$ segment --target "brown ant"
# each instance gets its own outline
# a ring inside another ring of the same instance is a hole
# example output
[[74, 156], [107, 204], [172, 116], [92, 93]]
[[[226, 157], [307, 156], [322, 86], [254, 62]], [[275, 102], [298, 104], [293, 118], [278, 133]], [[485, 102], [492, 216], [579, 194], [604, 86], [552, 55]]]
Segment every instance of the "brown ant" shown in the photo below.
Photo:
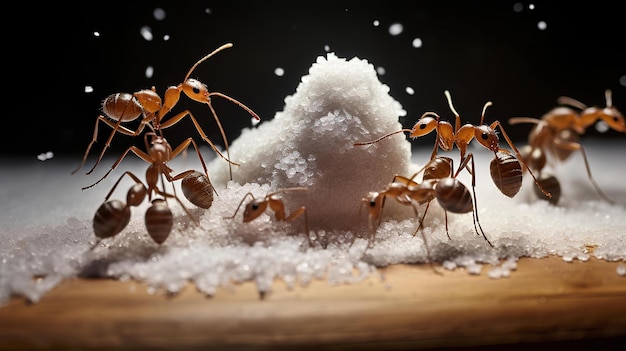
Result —
[[[512, 180], [518, 184], [511, 173], [512, 167], [520, 161], [524, 163], [520, 153], [511, 140], [499, 121], [494, 121], [489, 125], [483, 124], [486, 109], [493, 104], [489, 100], [483, 107], [479, 126], [468, 123], [462, 126], [460, 116], [453, 106], [451, 96], [448, 90], [444, 92], [451, 110], [456, 117], [454, 129], [449, 122], [440, 120], [440, 116], [434, 112], [425, 112], [411, 129], [403, 129], [389, 133], [373, 141], [355, 143], [354, 145], [366, 145], [375, 143], [397, 133], [408, 132], [411, 139], [426, 135], [435, 130], [437, 137], [430, 160], [436, 159], [438, 147], [445, 151], [450, 151], [456, 145], [460, 152], [460, 162], [465, 168], [468, 164], [467, 159], [473, 159], [473, 153], [467, 153], [467, 149], [471, 141], [475, 139], [485, 148], [494, 152], [494, 159], [490, 166], [492, 179], [494, 183], [503, 194], [509, 197], [515, 196], [519, 189], [508, 185]], [[517, 159], [508, 150], [500, 148], [498, 135], [495, 130], [498, 126], [507, 143], [516, 155]], [[543, 189], [534, 174], [530, 171], [536, 185], [546, 197], [551, 197], [550, 193]], [[468, 171], [473, 174], [473, 167]]]
[[[231, 42], [221, 46], [195, 63], [188, 72], [182, 83], [175, 86], [170, 86], [165, 92], [163, 100], [157, 93], [154, 86], [150, 89], [145, 89], [132, 93], [115, 93], [108, 96], [102, 103], [102, 109], [104, 114], [97, 117], [92, 140], [88, 145], [80, 165], [71, 173], [73, 174], [83, 167], [92, 146], [96, 141], [100, 122], [104, 123], [113, 129], [106, 142], [95, 164], [86, 174], [91, 174], [100, 162], [109, 146], [116, 132], [134, 137], [140, 135], [147, 124], [162, 135], [161, 129], [169, 128], [181, 120], [188, 115], [202, 139], [207, 142], [218, 155], [229, 162], [229, 171], [231, 164], [238, 165], [222, 154], [207, 136], [191, 112], [186, 110], [163, 122], [164, 116], [177, 104], [180, 98], [181, 92], [194, 101], [208, 105], [220, 131], [228, 154], [228, 141], [220, 121], [211, 103], [211, 97], [215, 96], [223, 98], [236, 104], [253, 116], [256, 120], [260, 120], [259, 116], [249, 108], [240, 102], [224, 94], [217, 92], [209, 92], [208, 87], [200, 81], [189, 77], [196, 67], [201, 63], [222, 50], [232, 47]], [[133, 130], [121, 124], [136, 120], [139, 116], [143, 116], [138, 127]]]
[[246, 198], [249, 196], [253, 199], [246, 204], [243, 215], [243, 222], [247, 223], [257, 218], [264, 213], [268, 206], [275, 214], [275, 219], [278, 221], [290, 221], [304, 214], [304, 219], [306, 235], [310, 246], [313, 247], [314, 245], [310, 237], [308, 222], [308, 218], [305, 205], [287, 215], [284, 203], [279, 194], [290, 191], [307, 191], [307, 187], [292, 187], [288, 188], [282, 189], [269, 193], [263, 198], [255, 198], [253, 194], [249, 192], [243, 197], [232, 216], [225, 218], [230, 219], [234, 218], [236, 214]]
[[[471, 162], [473, 168], [473, 158], [467, 157], [455, 173], [452, 159], [440, 156], [431, 160], [410, 178], [396, 175], [391, 183], [383, 190], [379, 192], [371, 192], [361, 201], [368, 206], [370, 226], [374, 228], [373, 221], [377, 221], [377, 227], [381, 219], [385, 198], [390, 197], [394, 199], [400, 204], [413, 206], [417, 214], [416, 205], [428, 204], [420, 220], [418, 227], [414, 235], [421, 229], [431, 201], [435, 199], [444, 210], [445, 215], [446, 233], [449, 239], [447, 211], [459, 214], [473, 212], [473, 219], [475, 232], [480, 235], [493, 247], [493, 245], [486, 236], [481, 226], [476, 209], [477, 207], [475, 192], [475, 179], [472, 174], [472, 194], [464, 184], [457, 179], [461, 170]], [[414, 179], [419, 173], [423, 173], [422, 180], [419, 182]], [[371, 244], [376, 229], [370, 238]]]
[[[169, 236], [173, 222], [173, 217], [166, 202], [166, 198], [175, 198], [188, 215], [198, 224], [197, 220], [192, 216], [175, 193], [170, 194], [158, 188], [159, 178], [163, 187], [166, 179], [171, 183], [182, 178], [181, 187], [184, 195], [191, 203], [201, 208], [208, 208], [212, 205], [214, 189], [207, 175], [194, 170], [188, 170], [172, 176], [173, 171], [166, 163], [187, 148], [189, 144], [193, 144], [206, 173], [206, 166], [195, 142], [190, 137], [173, 151], [166, 139], [153, 132], [144, 134], [147, 153], [134, 146], [129, 147], [119, 158], [108, 172], [94, 184], [83, 188], [83, 190], [94, 186], [104, 179], [124, 158], [131, 151], [140, 158], [150, 164], [146, 172], [146, 185], [135, 175], [131, 172], [127, 171], [123, 173], [113, 186], [105, 198], [104, 202], [97, 211], [93, 223], [95, 235], [99, 238], [105, 238], [117, 235], [128, 223], [130, 219], [130, 207], [140, 205], [147, 194], [152, 205], [146, 212], [145, 219], [147, 230], [154, 241], [160, 244]], [[128, 191], [126, 203], [118, 200], [107, 201], [125, 174], [130, 177], [137, 183]], [[153, 194], [164, 197], [153, 199]]]
[[[584, 148], [579, 142], [579, 135], [583, 134], [589, 126], [599, 121], [606, 123], [610, 128], [619, 132], [626, 132], [626, 124], [623, 114], [612, 105], [611, 89], [605, 90], [606, 107], [602, 108], [596, 107], [589, 107], [575, 99], [562, 96], [557, 99], [558, 103], [562, 105], [555, 108], [543, 115], [540, 119], [528, 117], [518, 117], [510, 118], [508, 122], [512, 124], [530, 123], [534, 125], [528, 136], [528, 144], [521, 149], [522, 159], [530, 165], [529, 170], [535, 170], [539, 175], [539, 181], [557, 195], [549, 200], [552, 204], [557, 204], [561, 192], [559, 183], [556, 177], [542, 172], [548, 161], [548, 157], [561, 161], [565, 160], [575, 151], [581, 151], [588, 178], [597, 194], [605, 201], [609, 203], [614, 203], [600, 188], [592, 176], [590, 166]], [[538, 198], [543, 198], [541, 194], [537, 194]]]

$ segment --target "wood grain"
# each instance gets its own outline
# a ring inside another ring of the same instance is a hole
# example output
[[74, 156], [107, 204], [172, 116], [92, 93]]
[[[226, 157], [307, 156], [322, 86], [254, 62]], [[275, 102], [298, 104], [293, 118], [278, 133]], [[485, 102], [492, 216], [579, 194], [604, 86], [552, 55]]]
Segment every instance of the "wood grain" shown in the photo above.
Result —
[[0, 309], [0, 350], [106, 349], [229, 349], [323, 349], [403, 350], [414, 349], [507, 346], [508, 351], [516, 345], [567, 343], [578, 345], [587, 339], [604, 346], [626, 340], [626, 278], [615, 273], [619, 263], [596, 260], [565, 262], [557, 256], [543, 259], [520, 258], [517, 269], [508, 278], [491, 279], [486, 275], [487, 266], [480, 275], [471, 275], [461, 269], [437, 275], [426, 265], [395, 265], [380, 269], [377, 275], [359, 284], [332, 286], [325, 281], [316, 281], [306, 287], [287, 288], [283, 282], [277, 281], [272, 292], [261, 299], [252, 282], [220, 290], [210, 298], [196, 291], [191, 284], [178, 295], [148, 294], [146, 287], [138, 283], [99, 279], [72, 279], [64, 282], [34, 305], [16, 297]]

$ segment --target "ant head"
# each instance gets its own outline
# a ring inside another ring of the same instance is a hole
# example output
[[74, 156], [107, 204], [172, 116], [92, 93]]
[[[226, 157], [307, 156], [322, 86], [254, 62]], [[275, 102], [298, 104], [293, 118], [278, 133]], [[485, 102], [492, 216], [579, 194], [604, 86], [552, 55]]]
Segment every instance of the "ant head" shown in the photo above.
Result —
[[497, 135], [494, 129], [487, 125], [482, 125], [478, 126], [475, 126], [474, 130], [475, 138], [480, 144], [486, 148], [495, 152], [499, 150], [499, 140]]
[[189, 78], [191, 74], [197, 66], [212, 56], [221, 51], [228, 48], [232, 47], [234, 45], [232, 43], [228, 43], [221, 46], [209, 54], [205, 56], [196, 62], [190, 69], [186, 75], [182, 84], [178, 86], [188, 97], [195, 101], [208, 104], [210, 102], [209, 97], [208, 89], [206, 85], [195, 79]]
[[495, 131], [491, 126], [483, 124], [484, 122], [485, 113], [487, 108], [492, 105], [492, 101], [488, 101], [484, 105], [481, 116], [480, 125], [474, 127], [475, 139], [482, 145], [486, 148], [495, 152], [499, 151], [499, 146], [498, 137]]
[[204, 103], [209, 103], [210, 101], [208, 87], [204, 84], [196, 79], [190, 78], [185, 81], [182, 85], [182, 89], [183, 93], [191, 99], [197, 102]]
[[418, 137], [423, 136], [435, 130], [440, 122], [440, 116], [433, 112], [425, 112], [415, 124], [410, 132], [410, 137], [414, 138]]
[[612, 105], [612, 93], [610, 89], [605, 90], [606, 107], [602, 108], [596, 107], [590, 107], [583, 109], [577, 121], [577, 127], [582, 130], [583, 130], [600, 119], [612, 129], [621, 132], [626, 131], [626, 125], [624, 117], [620, 111]]
[[619, 132], [626, 132], [626, 123], [623, 115], [614, 107], [607, 107], [601, 110], [599, 117], [600, 119], [607, 124], [610, 128]]
[[164, 138], [154, 133], [148, 133], [145, 135], [151, 135], [150, 145], [148, 149], [148, 153], [154, 162], [166, 162], [171, 159], [172, 148], [168, 141]]
[[248, 203], [245, 207], [243, 217], [243, 221], [248, 222], [253, 220], [261, 215], [265, 210], [267, 206], [267, 201], [264, 199], [254, 199]]

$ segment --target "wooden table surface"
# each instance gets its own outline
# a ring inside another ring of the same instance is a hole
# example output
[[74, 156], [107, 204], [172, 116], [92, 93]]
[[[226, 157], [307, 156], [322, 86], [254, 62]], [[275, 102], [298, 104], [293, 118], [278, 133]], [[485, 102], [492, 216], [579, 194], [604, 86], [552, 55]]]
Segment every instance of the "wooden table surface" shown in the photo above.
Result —
[[309, 286], [290, 289], [281, 281], [275, 282], [273, 291], [261, 299], [253, 282], [239, 285], [230, 290], [220, 289], [212, 298], [197, 292], [192, 284], [176, 295], [149, 294], [145, 286], [138, 283], [103, 279], [68, 279], [47, 294], [38, 303], [30, 304], [19, 298], [13, 298], [7, 305], [0, 307], [0, 350], [53, 349], [91, 350], [102, 349], [221, 349], [236, 350], [259, 349], [320, 349], [407, 350], [437, 348], [454, 349], [465, 347], [485, 350], [496, 349], [519, 350], [531, 347], [588, 344], [596, 350], [626, 342], [626, 277], [617, 274], [617, 267], [624, 262], [609, 262], [596, 260], [565, 262], [558, 256], [540, 259], [521, 258], [516, 269], [508, 278], [492, 279], [487, 276], [487, 265], [480, 275], [471, 275], [462, 269], [435, 274], [428, 265], [395, 265], [380, 269], [376, 275], [357, 284], [333, 286], [324, 281], [315, 281]]

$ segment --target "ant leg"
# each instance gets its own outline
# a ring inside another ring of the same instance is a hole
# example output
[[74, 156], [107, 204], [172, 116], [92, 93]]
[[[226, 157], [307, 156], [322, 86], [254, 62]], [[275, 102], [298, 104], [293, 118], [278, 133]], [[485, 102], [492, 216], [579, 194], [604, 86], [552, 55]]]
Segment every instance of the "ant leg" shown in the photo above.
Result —
[[179, 113], [164, 123], [161, 124], [161, 129], [167, 128], [179, 122], [183, 118], [187, 116], [191, 119], [197, 131], [200, 135], [203, 140], [208, 143], [211, 147], [220, 157], [224, 159], [229, 163], [229, 167], [230, 177], [232, 180], [232, 172], [231, 165], [239, 166], [240, 165], [230, 160], [229, 150], [228, 143], [225, 133], [213, 108], [212, 105], [208, 104], [217, 123], [224, 142], [228, 157], [224, 156], [215, 145], [208, 137], [200, 125], [190, 111], [188, 110]]
[[[475, 231], [478, 235], [482, 234], [483, 238], [487, 241], [490, 246], [493, 247], [493, 245], [490, 241], [486, 236], [481, 225], [479, 220], [478, 213], [477, 199], [475, 191], [475, 185], [476, 181], [474, 172], [470, 172], [472, 179], [472, 185], [473, 215], [473, 219]], [[468, 166], [468, 162], [472, 161], [471, 162], [471, 170], [475, 169], [475, 165], [473, 155], [472, 153], [469, 153], [466, 158], [460, 166], [455, 175], [455, 178], [460, 171], [464, 168]]]
[[304, 214], [305, 229], [307, 238], [309, 243], [310, 247], [314, 247], [314, 245], [312, 241], [311, 241], [309, 229], [308, 224], [308, 217], [306, 211], [306, 207], [302, 206], [297, 210], [292, 212], [289, 216], [284, 219], [284, 221], [290, 221], [294, 219], [303, 214]]
[[87, 158], [93, 145], [97, 140], [98, 133], [100, 121], [106, 124], [113, 129], [95, 164], [86, 174], [91, 174], [100, 162], [104, 155], [110, 144], [115, 133], [118, 132], [130, 136], [134, 136], [138, 135], [143, 129], [143, 124], [135, 131], [129, 129], [121, 125], [120, 126], [121, 120], [118, 120], [114, 122], [104, 116], [100, 115], [96, 120], [96, 122], [91, 142], [88, 145], [81, 162], [77, 168], [70, 173], [75, 174], [79, 170], [85, 165]]
[[579, 143], [572, 142], [568, 142], [555, 138], [554, 141], [557, 147], [568, 150], [576, 151], [580, 151], [582, 155], [588, 178], [598, 195], [605, 201], [610, 204], [614, 204], [614, 201], [609, 198], [600, 188], [591, 174], [591, 170], [586, 153], [583, 146]]
[[146, 162], [151, 164], [152, 161], [149, 155], [137, 147], [135, 146], [131, 146], [120, 156], [109, 170], [99, 180], [92, 184], [88, 186], [82, 188], [83, 191], [94, 186], [98, 184], [110, 174], [125, 157], [130, 151], [131, 151]]

